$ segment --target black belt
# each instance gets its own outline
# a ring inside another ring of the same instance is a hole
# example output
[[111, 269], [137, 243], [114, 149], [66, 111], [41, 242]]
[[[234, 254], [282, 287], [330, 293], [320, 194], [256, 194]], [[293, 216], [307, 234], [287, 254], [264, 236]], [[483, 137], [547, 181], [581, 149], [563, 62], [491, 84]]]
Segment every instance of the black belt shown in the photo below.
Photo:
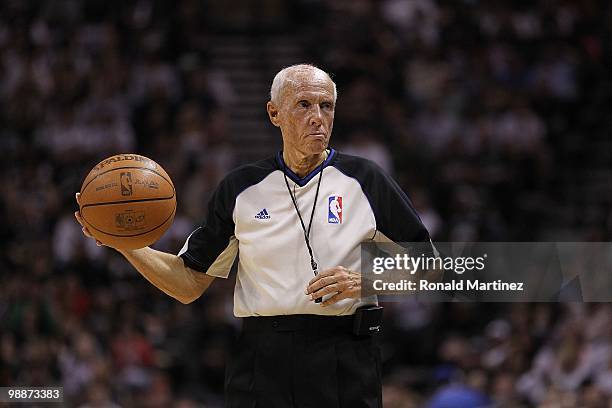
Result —
[[353, 329], [354, 319], [354, 315], [335, 316], [313, 315], [301, 314], [303, 315], [289, 315], [250, 317], [242, 318], [242, 323], [243, 331], [308, 331], [351, 332]]

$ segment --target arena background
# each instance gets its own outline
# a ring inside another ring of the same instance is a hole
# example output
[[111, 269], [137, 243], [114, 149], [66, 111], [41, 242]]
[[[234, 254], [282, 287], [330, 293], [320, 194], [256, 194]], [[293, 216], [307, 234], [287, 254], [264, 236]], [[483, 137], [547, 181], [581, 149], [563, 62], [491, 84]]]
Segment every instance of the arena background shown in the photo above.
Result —
[[[609, 241], [612, 227], [611, 49], [612, 7], [607, 1], [349, 0], [251, 1], [57, 0], [5, 0], [0, 3], [0, 130], [2, 199], [0, 203], [0, 385], [63, 385], [68, 406], [179, 407], [221, 407], [224, 365], [230, 340], [237, 330], [232, 314], [233, 279], [216, 281], [203, 297], [187, 307], [157, 291], [117, 254], [83, 238], [74, 218], [74, 195], [87, 171], [100, 159], [118, 152], [137, 152], [155, 159], [170, 173], [177, 187], [179, 210], [173, 227], [155, 247], [176, 252], [195, 224], [201, 221], [212, 188], [235, 165], [267, 156], [281, 147], [278, 131], [266, 122], [265, 104], [273, 74], [286, 65], [307, 60], [332, 73], [340, 94], [331, 146], [372, 159], [393, 175], [410, 195], [435, 241]], [[468, 303], [426, 304], [408, 301], [386, 304], [385, 332], [382, 336], [385, 407], [461, 407], [476, 406], [605, 407], [612, 396], [612, 316], [609, 304], [478, 304]]]

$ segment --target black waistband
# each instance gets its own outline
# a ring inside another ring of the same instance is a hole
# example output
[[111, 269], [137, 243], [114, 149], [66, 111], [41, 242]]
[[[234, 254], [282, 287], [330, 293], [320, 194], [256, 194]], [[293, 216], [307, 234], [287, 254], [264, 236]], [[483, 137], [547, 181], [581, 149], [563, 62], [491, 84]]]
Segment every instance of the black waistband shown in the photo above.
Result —
[[353, 328], [354, 315], [338, 316], [308, 315], [282, 315], [280, 316], [272, 316], [248, 317], [242, 318], [243, 325], [242, 326], [244, 331], [322, 331], [351, 332]]

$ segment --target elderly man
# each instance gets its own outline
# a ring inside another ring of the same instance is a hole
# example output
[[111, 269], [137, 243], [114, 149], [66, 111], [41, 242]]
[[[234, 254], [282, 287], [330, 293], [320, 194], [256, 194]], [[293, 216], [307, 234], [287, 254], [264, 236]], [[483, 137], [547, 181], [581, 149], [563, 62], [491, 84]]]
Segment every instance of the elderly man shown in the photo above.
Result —
[[237, 256], [238, 266], [234, 296], [234, 314], [243, 320], [243, 329], [226, 370], [226, 407], [381, 407], [381, 364], [378, 348], [368, 330], [376, 327], [359, 328], [359, 323], [376, 299], [361, 299], [360, 243], [367, 241], [429, 241], [429, 236], [407, 197], [393, 180], [368, 160], [342, 154], [328, 147], [333, 125], [337, 94], [335, 85], [328, 74], [314, 66], [301, 64], [282, 69], [274, 78], [267, 110], [271, 123], [282, 131], [283, 150], [273, 157], [235, 169], [219, 185], [209, 204], [206, 221], [190, 234], [178, 256], [147, 248], [121, 252], [143, 276], [162, 291], [184, 303], [195, 301], [216, 278], [227, 278]]

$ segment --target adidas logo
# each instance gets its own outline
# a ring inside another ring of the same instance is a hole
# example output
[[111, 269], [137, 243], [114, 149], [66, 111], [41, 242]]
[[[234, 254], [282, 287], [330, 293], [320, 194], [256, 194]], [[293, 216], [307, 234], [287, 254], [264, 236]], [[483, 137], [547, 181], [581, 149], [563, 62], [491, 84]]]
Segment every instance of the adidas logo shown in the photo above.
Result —
[[256, 219], [270, 219], [270, 216], [265, 208], [262, 210], [256, 215], [255, 216]]

